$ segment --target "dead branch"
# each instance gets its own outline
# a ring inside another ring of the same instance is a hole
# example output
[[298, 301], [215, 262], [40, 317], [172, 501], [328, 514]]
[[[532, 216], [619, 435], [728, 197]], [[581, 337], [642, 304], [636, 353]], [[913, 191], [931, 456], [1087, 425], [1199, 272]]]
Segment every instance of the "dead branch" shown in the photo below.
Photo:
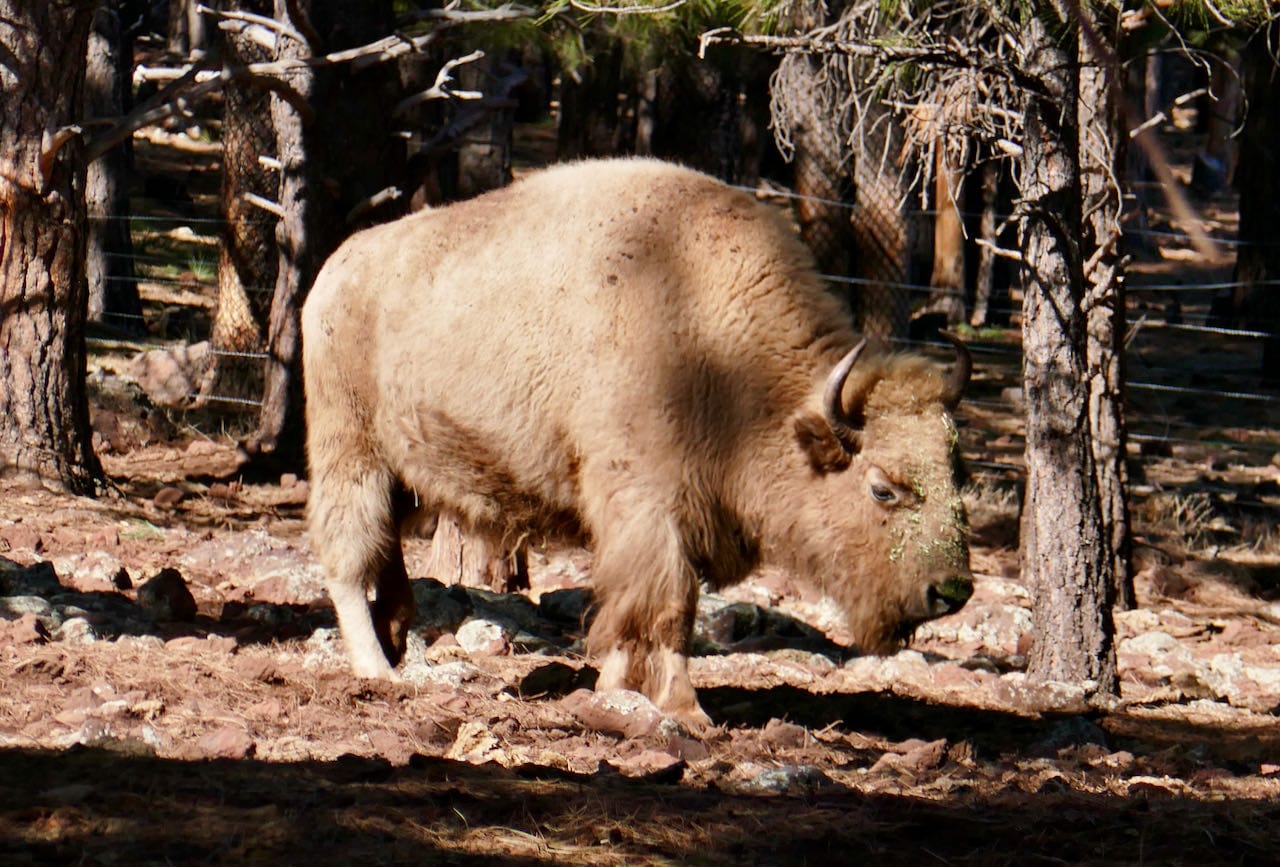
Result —
[[[237, 10], [220, 10], [211, 8], [203, 4], [199, 4], [196, 9], [202, 14], [218, 19], [220, 27], [233, 22], [245, 25], [254, 25], [280, 35], [286, 36], [293, 39], [302, 44], [306, 44], [306, 38], [294, 28], [287, 23], [278, 21], [270, 17]], [[274, 39], [272, 44], [264, 47], [274, 48]]]
[[393, 109], [392, 115], [397, 117], [417, 106], [435, 99], [447, 99], [474, 100], [483, 98], [483, 93], [476, 91], [463, 91], [450, 89], [449, 84], [453, 79], [452, 73], [457, 67], [483, 58], [486, 54], [480, 49], [467, 55], [447, 61], [438, 72], [435, 82], [430, 88], [401, 100]]
[[[439, 22], [438, 28], [416, 37], [395, 34], [361, 46], [302, 59], [284, 59], [240, 66], [226, 66], [214, 71], [212, 56], [184, 70], [151, 70], [147, 73], [157, 81], [176, 73], [175, 80], [159, 94], [120, 119], [112, 128], [92, 139], [87, 150], [87, 161], [93, 161], [128, 138], [137, 130], [183, 111], [186, 104], [215, 91], [234, 80], [267, 88], [296, 107], [306, 124], [314, 114], [311, 107], [287, 82], [290, 73], [300, 69], [330, 67], [348, 63], [357, 70], [396, 59], [406, 54], [420, 52], [433, 43], [445, 29], [470, 23], [513, 20], [539, 15], [538, 9], [508, 3], [498, 9], [473, 11], [453, 9], [435, 10], [428, 17]], [[273, 21], [277, 31], [298, 39], [314, 48], [320, 39], [294, 0], [289, 0], [287, 8], [292, 26]], [[236, 19], [248, 23], [247, 13], [238, 13]], [[255, 19], [252, 24], [268, 25]]]
[[286, 215], [285, 209], [278, 203], [251, 192], [247, 192], [242, 194], [241, 198], [246, 202], [272, 214], [278, 218], [283, 219]]
[[347, 214], [345, 219], [346, 225], [352, 225], [357, 222], [367, 214], [388, 203], [396, 201], [403, 196], [402, 190], [395, 186], [390, 186], [357, 203]]
[[618, 16], [652, 14], [659, 14], [675, 10], [686, 4], [689, 0], [674, 0], [659, 6], [649, 6], [637, 5], [621, 7], [609, 6], [596, 3], [589, 3], [582, 0], [569, 0], [570, 6], [576, 10], [590, 14], [604, 14]]

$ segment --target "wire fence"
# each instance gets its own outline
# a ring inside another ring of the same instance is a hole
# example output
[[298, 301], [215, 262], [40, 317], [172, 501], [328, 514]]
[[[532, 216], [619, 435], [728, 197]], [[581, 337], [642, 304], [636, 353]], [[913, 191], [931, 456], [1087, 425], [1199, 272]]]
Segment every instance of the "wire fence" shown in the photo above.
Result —
[[[1146, 298], [1165, 296], [1174, 300], [1194, 296], [1195, 304], [1178, 305], [1175, 317], [1153, 307], [1129, 309], [1127, 352], [1130, 374], [1125, 382], [1132, 403], [1136, 395], [1149, 395], [1155, 404], [1132, 416], [1130, 439], [1136, 443], [1175, 446], [1221, 447], [1262, 454], [1280, 452], [1280, 434], [1254, 442], [1203, 436], [1204, 422], [1190, 421], [1162, 400], [1193, 400], [1221, 421], [1215, 429], [1235, 418], [1270, 432], [1269, 416], [1258, 423], [1258, 410], [1265, 414], [1280, 405], [1280, 396], [1261, 388], [1241, 387], [1241, 380], [1257, 379], [1256, 368], [1244, 362], [1216, 369], [1201, 363], [1192, 371], [1201, 384], [1170, 381], [1187, 373], [1185, 366], [1168, 359], [1166, 333], [1222, 340], [1224, 352], [1238, 351], [1228, 340], [1257, 344], [1280, 336], [1257, 327], [1232, 327], [1214, 322], [1207, 300], [1249, 286], [1280, 286], [1280, 281], [1218, 281], [1130, 282], [1130, 295]], [[168, 250], [133, 252], [130, 263], [143, 272], [124, 278], [151, 289], [173, 293], [152, 302], [163, 308], [199, 307], [209, 313], [210, 324], [170, 339], [168, 345], [208, 340], [217, 297], [217, 248], [228, 221], [217, 217], [120, 215], [99, 218], [130, 221], [139, 248], [160, 236], [173, 242]], [[924, 281], [828, 273], [821, 276], [838, 291], [857, 294], [873, 289], [898, 310], [919, 308], [919, 299], [950, 295], [963, 304], [963, 291], [941, 289]], [[1013, 328], [1022, 310], [1012, 302], [994, 303], [987, 309], [989, 321], [1010, 323], [1005, 339], [986, 339], [980, 330], [969, 343], [973, 354], [996, 359], [996, 363], [1015, 370], [1020, 353]], [[208, 354], [221, 362], [259, 367], [271, 357], [264, 350], [209, 347]], [[847, 202], [798, 194], [790, 190], [741, 188], [756, 195], [847, 209], [858, 207]], [[262, 406], [255, 397], [213, 390], [201, 394], [199, 400], [245, 412]], [[1188, 234], [1133, 227], [1125, 234], [1191, 243]], [[993, 399], [971, 398], [965, 402], [979, 410], [1008, 412], [1014, 398]], [[902, 336], [903, 331], [889, 340], [896, 347], [908, 350], [947, 346], [938, 342]], [[1017, 472], [1019, 464], [979, 459], [974, 465]], [[248, 286], [245, 290], [268, 300], [274, 286]], [[936, 217], [936, 210], [921, 209], [905, 214], [905, 219]], [[137, 315], [108, 313], [105, 318], [137, 324]], [[1215, 242], [1237, 249], [1243, 244], [1234, 238], [1214, 238]], [[90, 346], [111, 347], [111, 339], [89, 337]], [[252, 218], [236, 222], [272, 225], [276, 220]], [[1010, 386], [1015, 392], [1021, 383], [1013, 381]], [[1241, 406], [1253, 407], [1242, 415]], [[1201, 430], [1200, 438], [1188, 435]]]

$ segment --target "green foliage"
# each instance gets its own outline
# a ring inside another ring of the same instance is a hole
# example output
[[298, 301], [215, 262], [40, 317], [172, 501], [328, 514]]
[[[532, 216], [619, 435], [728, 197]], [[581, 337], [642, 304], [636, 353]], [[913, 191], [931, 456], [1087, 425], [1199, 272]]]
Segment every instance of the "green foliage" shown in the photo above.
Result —
[[[697, 51], [697, 37], [708, 29], [730, 27], [746, 33], [776, 33], [785, 27], [784, 15], [793, 5], [785, 0], [691, 0], [673, 8], [668, 0], [581, 0], [575, 5], [568, 0], [552, 0], [543, 6], [543, 14], [538, 23], [545, 43], [562, 66], [571, 71], [590, 61], [591, 45], [598, 40], [618, 42], [623, 46], [628, 64], [638, 68], [646, 68], [669, 59], [673, 53], [691, 56]], [[620, 13], [611, 10], [635, 10], [650, 7], [661, 11]]]

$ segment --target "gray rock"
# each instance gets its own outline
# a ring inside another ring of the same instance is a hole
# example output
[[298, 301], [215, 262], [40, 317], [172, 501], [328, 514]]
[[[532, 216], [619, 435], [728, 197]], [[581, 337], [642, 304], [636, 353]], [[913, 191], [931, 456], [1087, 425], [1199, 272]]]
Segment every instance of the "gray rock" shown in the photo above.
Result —
[[785, 794], [807, 794], [817, 789], [833, 785], [833, 781], [819, 768], [811, 765], [787, 765], [781, 767], [765, 770], [741, 784], [740, 790], [751, 793], [776, 795]]
[[33, 596], [48, 597], [64, 592], [65, 588], [61, 583], [53, 565], [48, 562], [40, 562], [26, 567], [0, 557], [0, 596]]
[[473, 609], [466, 591], [460, 587], [448, 587], [433, 579], [412, 580], [411, 585], [416, 605], [415, 630], [431, 641], [443, 634], [455, 632], [465, 619], [472, 614]]
[[181, 574], [176, 569], [164, 568], [138, 588], [137, 595], [138, 604], [158, 621], [194, 621], [197, 609], [196, 603]]

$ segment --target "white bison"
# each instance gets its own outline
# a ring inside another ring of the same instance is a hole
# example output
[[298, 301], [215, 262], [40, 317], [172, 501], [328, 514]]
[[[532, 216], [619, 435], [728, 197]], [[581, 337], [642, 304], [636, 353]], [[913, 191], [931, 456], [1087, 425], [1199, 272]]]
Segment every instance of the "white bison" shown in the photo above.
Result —
[[417, 214], [355, 234], [324, 265], [302, 312], [310, 474], [310, 529], [356, 675], [392, 676], [415, 610], [400, 545], [401, 524], [418, 514], [449, 512], [480, 533], [576, 535], [594, 549], [593, 583], [599, 607], [586, 643], [601, 667], [597, 688], [632, 687], [695, 728], [706, 723], [688, 673], [686, 658], [700, 580], [718, 588], [739, 581], [758, 564], [779, 564], [841, 603], [860, 649], [876, 653], [895, 648], [923, 621], [960, 608], [971, 594], [966, 517], [956, 485], [957, 435], [951, 414], [971, 371], [962, 347], [950, 376], [918, 356], [865, 356], [839, 302], [826, 291], [805, 248], [777, 210], [700, 173], [659, 161], [627, 159], [561, 164], [469, 201]]

